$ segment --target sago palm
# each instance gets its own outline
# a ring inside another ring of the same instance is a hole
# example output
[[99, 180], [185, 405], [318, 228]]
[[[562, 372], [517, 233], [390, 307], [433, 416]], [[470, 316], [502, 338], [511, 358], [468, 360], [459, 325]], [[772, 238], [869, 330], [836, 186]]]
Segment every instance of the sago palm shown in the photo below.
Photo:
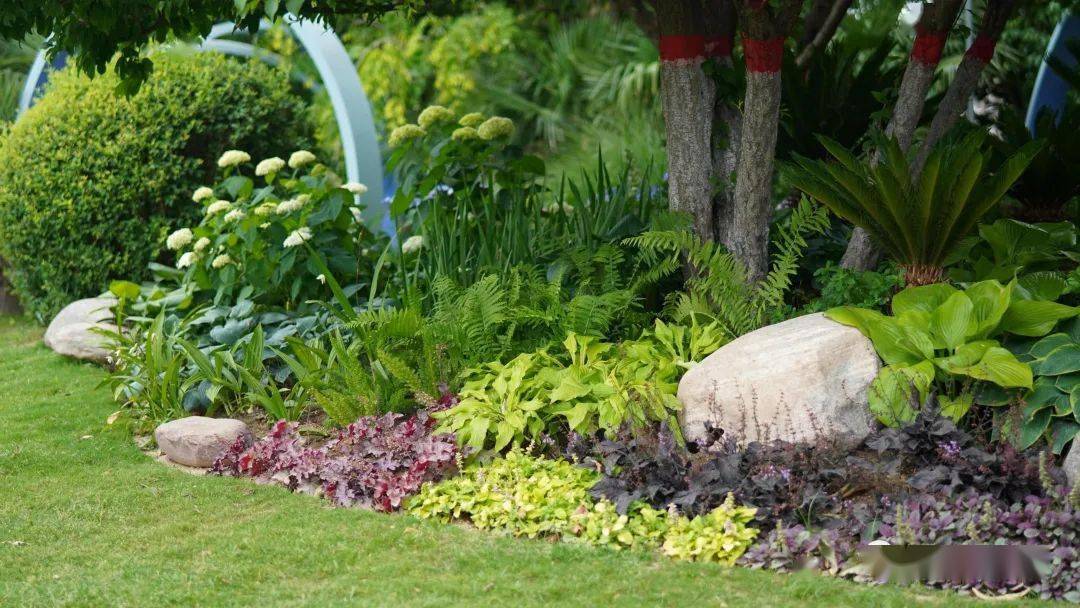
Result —
[[838, 216], [868, 231], [882, 249], [905, 268], [908, 285], [922, 285], [943, 280], [943, 261], [954, 246], [974, 228], [981, 217], [994, 207], [1023, 172], [1042, 147], [1041, 142], [1032, 142], [1022, 147], [993, 171], [988, 168], [989, 153], [984, 150], [985, 132], [975, 131], [958, 140], [943, 142], [936, 146], [919, 177], [912, 177], [908, 159], [894, 138], [884, 143], [879, 161], [859, 158], [830, 138], [818, 137], [833, 159], [818, 161], [796, 155], [794, 163], [786, 164], [786, 174], [790, 184], [827, 207]]

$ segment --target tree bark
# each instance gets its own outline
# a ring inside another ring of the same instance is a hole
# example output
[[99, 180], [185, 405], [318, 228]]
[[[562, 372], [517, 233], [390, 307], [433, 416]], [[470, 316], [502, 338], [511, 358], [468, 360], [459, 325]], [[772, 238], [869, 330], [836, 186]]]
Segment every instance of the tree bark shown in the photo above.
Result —
[[[734, 218], [734, 180], [742, 117], [730, 92], [717, 89], [714, 101], [712, 128], [712, 174], [711, 178], [714, 238], [731, 250], [732, 223]], [[715, 71], [729, 70], [733, 67], [732, 54], [736, 24], [735, 7], [731, 0], [720, 0], [713, 2], [705, 0], [706, 54]]]
[[748, 279], [759, 281], [768, 271], [768, 236], [772, 210], [771, 206], [772, 184], [781, 92], [781, 67], [785, 40], [801, 8], [802, 0], [786, 0], [774, 8], [762, 0], [739, 0], [738, 6], [747, 72], [747, 81], [737, 162], [734, 205], [730, 240], [732, 253], [746, 266]]
[[915, 177], [919, 176], [932, 149], [945, 134], [953, 128], [966, 109], [970, 98], [974, 93], [985, 68], [992, 60], [997, 41], [1016, 6], [1016, 0], [988, 0], [976, 38], [967, 50], [943, 99], [939, 106], [912, 166], [912, 172]]
[[796, 59], [796, 67], [803, 68], [818, 50], [825, 47], [835, 35], [841, 22], [846, 15], [852, 3], [852, 0], [836, 0], [826, 17], [810, 40], [802, 44], [802, 48]]
[[714, 234], [712, 202], [712, 125], [715, 102], [715, 85], [701, 67], [705, 57], [705, 37], [703, 33], [703, 17], [699, 0], [664, 0], [662, 8], [656, 7], [660, 35], [661, 67], [660, 71], [661, 97], [665, 121], [668, 159], [669, 206], [672, 210], [687, 213], [693, 218], [694, 231], [702, 239], [711, 240]]
[[[886, 136], [896, 137], [901, 149], [906, 150], [910, 145], [922, 114], [926, 96], [934, 77], [947, 36], [963, 4], [963, 0], [939, 0], [932, 4], [924, 4], [910, 58], [901, 83], [893, 113], [885, 132]], [[856, 227], [841, 262], [841, 267], [858, 270], [870, 270], [877, 266], [881, 254], [867, 232]]]
[[806, 47], [814, 38], [822, 27], [826, 22], [832, 8], [833, 3], [837, 0], [813, 0], [805, 18], [802, 31], [798, 40], [800, 48]]

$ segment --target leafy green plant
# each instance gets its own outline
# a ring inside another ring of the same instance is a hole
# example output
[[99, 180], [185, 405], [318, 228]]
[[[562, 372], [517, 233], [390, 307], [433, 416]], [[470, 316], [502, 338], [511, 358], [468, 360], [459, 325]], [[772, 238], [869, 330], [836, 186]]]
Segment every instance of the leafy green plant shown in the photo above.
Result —
[[187, 361], [176, 337], [175, 328], [168, 327], [164, 314], [159, 314], [148, 326], [136, 328], [130, 331], [104, 334], [114, 341], [115, 354], [112, 363], [112, 370], [101, 383], [111, 388], [115, 400], [125, 406], [133, 409], [137, 421], [148, 431], [159, 423], [185, 416], [183, 400], [184, 369]]
[[456, 477], [434, 484], [427, 484], [406, 504], [410, 513], [423, 518], [445, 521], [467, 520], [476, 527], [532, 538], [550, 538], [620, 549], [652, 549], [662, 545], [664, 553], [676, 558], [703, 561], [717, 561], [731, 566], [757, 536], [757, 530], [748, 526], [753, 517], [754, 509], [735, 505], [733, 497], [709, 513], [692, 519], [665, 512], [636, 501], [622, 514], [608, 500], [594, 500], [588, 493], [599, 477], [596, 472], [564, 461], [532, 457], [518, 450], [512, 451], [484, 466], [472, 465]]
[[894, 266], [888, 266], [879, 271], [861, 271], [844, 268], [830, 261], [813, 272], [821, 294], [803, 309], [805, 313], [822, 311], [835, 307], [847, 305], [864, 308], [883, 309], [888, 305], [894, 293], [904, 287], [902, 270]]
[[949, 276], [964, 283], [991, 279], [1006, 282], [1016, 278], [1020, 286], [1039, 299], [1056, 300], [1063, 294], [1075, 290], [1065, 269], [1075, 268], [1076, 262], [1080, 260], [1076, 226], [1070, 222], [1030, 224], [1010, 219], [1002, 219], [989, 224], [979, 224], [978, 234], [963, 239], [945, 262], [949, 267]]
[[1059, 454], [1080, 432], [1080, 323], [1072, 319], [1057, 331], [1039, 339], [1031, 338], [1010, 344], [1012, 351], [1017, 353], [1018, 358], [1031, 366], [1035, 378], [1031, 390], [1018, 395], [995, 391], [984, 391], [980, 397], [991, 405], [1010, 405], [1018, 402], [1022, 405], [1021, 418], [1014, 433], [1015, 443], [1024, 450], [1044, 437], [1048, 439], [1054, 452]]
[[986, 381], [1005, 388], [1032, 388], [1032, 369], [1002, 346], [998, 339], [1004, 333], [1022, 336], [1041, 336], [1051, 331], [1058, 321], [1075, 316], [1080, 310], [1053, 302], [1021, 299], [1012, 282], [1007, 285], [991, 280], [974, 284], [962, 291], [945, 284], [936, 284], [905, 289], [893, 298], [891, 317], [873, 310], [850, 307], [833, 308], [825, 314], [831, 319], [857, 328], [873, 341], [876, 350], [886, 364], [870, 387], [869, 398], [871, 410], [882, 423], [892, 427], [911, 421], [917, 413], [913, 405], [924, 401], [936, 381], [940, 389], [938, 397], [943, 414], [955, 420], [962, 418], [974, 403], [974, 396], [969, 390], [974, 381]]
[[71, 69], [52, 75], [48, 89], [31, 110], [0, 140], [0, 255], [6, 260], [5, 273], [26, 310], [45, 321], [73, 299], [99, 294], [113, 278], [143, 279], [149, 262], [161, 259], [165, 235], [172, 229], [197, 219], [198, 207], [191, 203], [190, 192], [214, 176], [213, 162], [231, 146], [242, 147], [258, 158], [281, 146], [300, 146], [306, 137], [300, 99], [292, 94], [287, 77], [258, 62], [241, 62], [210, 53], [185, 56], [161, 52], [152, 78], [131, 98], [120, 97], [114, 92], [119, 80], [110, 72], [91, 81]]
[[459, 442], [480, 449], [499, 451], [508, 446], [521, 446], [547, 436], [562, 438], [570, 432], [590, 434], [601, 428], [613, 432], [625, 425], [639, 428], [651, 422], [666, 421], [672, 423], [680, 405], [675, 395], [679, 380], [686, 369], [721, 346], [726, 341], [718, 325], [672, 326], [658, 320], [654, 329], [644, 332], [640, 339], [613, 345], [594, 338], [571, 333], [563, 342], [564, 351], [555, 356], [545, 349], [519, 355], [507, 363], [491, 362], [466, 374], [458, 405], [435, 416], [442, 420], [441, 430], [455, 433]]
[[675, 321], [683, 323], [717, 324], [727, 341], [761, 327], [783, 315], [785, 296], [789, 290], [806, 242], [805, 235], [824, 232], [829, 223], [824, 210], [803, 201], [795, 210], [775, 241], [777, 251], [774, 255], [770, 272], [758, 283], [749, 282], [744, 265], [719, 244], [709, 241], [704, 242], [682, 225], [651, 230], [625, 241], [638, 250], [643, 271], [636, 280], [639, 285], [655, 283], [682, 271], [684, 263], [695, 270], [686, 283], [686, 290], [669, 297], [668, 312]]
[[984, 149], [985, 132], [973, 131], [962, 139], [942, 142], [935, 147], [918, 178], [913, 178], [909, 169], [909, 160], [894, 138], [884, 142], [881, 161], [860, 160], [844, 147], [824, 136], [819, 139], [835, 160], [819, 161], [795, 155], [795, 162], [785, 165], [786, 179], [794, 186], [827, 207], [838, 216], [868, 231], [879, 245], [905, 269], [907, 284], [918, 286], [941, 281], [944, 263], [953, 249], [975, 226], [979, 219], [996, 205], [1021, 175], [1041, 148], [1041, 143], [1032, 142], [1021, 147], [996, 170], [988, 170], [989, 156]]
[[667, 531], [662, 549], [665, 554], [675, 558], [694, 561], [714, 561], [730, 566], [749, 548], [758, 535], [759, 530], [750, 526], [754, 519], [756, 509], [743, 506], [736, 506], [733, 493], [729, 495], [723, 504], [706, 514], [691, 519], [683, 516], [673, 521]]

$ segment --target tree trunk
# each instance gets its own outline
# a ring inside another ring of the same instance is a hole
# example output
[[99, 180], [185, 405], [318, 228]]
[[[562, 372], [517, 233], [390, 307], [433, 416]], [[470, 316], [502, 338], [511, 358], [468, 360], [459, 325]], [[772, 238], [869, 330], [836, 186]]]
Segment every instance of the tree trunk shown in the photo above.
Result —
[[[901, 149], [906, 150], [910, 145], [922, 114], [926, 96], [932, 82], [948, 35], [963, 4], [963, 0], [939, 0], [932, 4], [924, 4], [908, 64], [901, 83], [893, 113], [885, 132], [886, 136], [896, 137]], [[872, 241], [868, 233], [856, 227], [841, 262], [841, 267], [858, 270], [870, 270], [876, 267], [880, 257], [880, 251]]]
[[662, 9], [657, 6], [660, 35], [659, 45], [661, 58], [660, 91], [666, 128], [669, 182], [669, 205], [672, 210], [687, 213], [693, 218], [694, 231], [702, 239], [711, 240], [714, 234], [712, 202], [712, 121], [715, 102], [715, 85], [702, 68], [705, 52], [702, 17], [698, 0], [666, 0]]
[[730, 240], [732, 253], [746, 266], [748, 279], [759, 281], [768, 271], [768, 238], [772, 209], [772, 182], [779, 117], [781, 90], [781, 67], [785, 40], [801, 8], [801, 0], [788, 0], [775, 9], [760, 0], [743, 0], [738, 4], [747, 74], [747, 80], [737, 162], [734, 205]]
[[826, 22], [835, 0], [813, 0], [804, 20], [803, 28], [798, 41], [801, 49], [810, 44], [814, 38]]
[[966, 109], [970, 98], [975, 91], [983, 71], [992, 59], [997, 42], [1015, 7], [1015, 0], [989, 0], [985, 9], [978, 34], [972, 44], [967, 50], [945, 95], [933, 119], [926, 136], [913, 163], [912, 170], [914, 176], [919, 177], [932, 149], [945, 134], [952, 129]]
[[[712, 127], [712, 174], [711, 178], [714, 238], [731, 250], [732, 223], [734, 218], [734, 180], [742, 117], [730, 92], [718, 89], [715, 94]], [[735, 8], [730, 0], [720, 0], [715, 2], [705, 1], [706, 45], [706, 55], [717, 71], [729, 70], [733, 68], [732, 54], [736, 21]]]

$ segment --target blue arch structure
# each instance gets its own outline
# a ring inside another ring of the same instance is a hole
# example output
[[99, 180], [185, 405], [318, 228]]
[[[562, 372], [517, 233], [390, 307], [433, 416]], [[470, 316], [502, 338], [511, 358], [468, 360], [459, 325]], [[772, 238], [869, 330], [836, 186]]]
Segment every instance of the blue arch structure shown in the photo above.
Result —
[[[329, 28], [314, 22], [288, 19], [286, 23], [315, 65], [333, 108], [344, 150], [346, 179], [368, 185], [368, 192], [360, 197], [364, 207], [364, 221], [371, 227], [377, 226], [389, 232], [392, 226], [384, 196], [384, 178], [381, 154], [370, 104], [363, 89], [352, 61], [337, 35]], [[280, 57], [243, 42], [224, 38], [238, 30], [233, 23], [219, 23], [213, 27], [210, 33], [197, 47], [201, 50], [215, 51], [234, 56], [253, 57], [274, 65], [280, 62]], [[63, 68], [67, 61], [67, 53], [60, 53], [50, 62], [47, 58], [46, 51], [42, 50], [38, 54], [28, 74], [19, 102], [18, 117], [26, 112], [34, 102], [36, 95], [46, 83], [50, 71]], [[267, 21], [261, 27], [271, 26]]]
[[[1026, 116], [1026, 127], [1035, 136], [1036, 119], [1041, 109], [1048, 108], [1059, 116], [1064, 109], [1069, 86], [1044, 59], [1040, 67]], [[1067, 41], [1080, 39], [1080, 16], [1066, 15], [1055, 29], [1048, 45], [1046, 55], [1055, 57], [1066, 65], [1075, 65], [1080, 58], [1074, 57], [1066, 46]]]

